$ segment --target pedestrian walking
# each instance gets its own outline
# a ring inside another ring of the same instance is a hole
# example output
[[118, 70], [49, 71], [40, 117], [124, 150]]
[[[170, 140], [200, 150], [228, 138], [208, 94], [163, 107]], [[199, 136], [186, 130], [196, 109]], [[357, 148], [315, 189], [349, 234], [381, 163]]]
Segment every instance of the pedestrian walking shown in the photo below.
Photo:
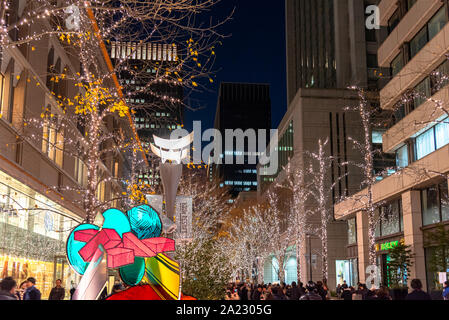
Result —
[[41, 293], [36, 287], [36, 279], [32, 277], [29, 277], [27, 280], [26, 285], [27, 283], [27, 288], [24, 295], [24, 300], [41, 300]]
[[63, 280], [59, 279], [57, 280], [56, 281], [56, 286], [53, 288], [52, 289], [49, 296], [49, 300], [64, 300], [65, 296], [65, 288], [61, 287], [62, 281]]
[[446, 281], [444, 284], [443, 295], [443, 299], [445, 300], [449, 300], [449, 281]]
[[8, 300], [9, 301], [17, 301], [18, 299], [16, 295], [15, 294], [17, 286], [17, 284], [15, 280], [11, 277], [6, 277], [1, 281], [0, 286], [0, 300], [4, 301]]

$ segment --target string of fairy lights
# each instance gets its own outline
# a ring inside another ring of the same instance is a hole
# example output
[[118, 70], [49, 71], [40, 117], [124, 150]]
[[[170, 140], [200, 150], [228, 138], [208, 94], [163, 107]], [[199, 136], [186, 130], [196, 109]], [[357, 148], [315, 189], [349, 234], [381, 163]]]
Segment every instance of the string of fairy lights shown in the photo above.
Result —
[[[102, 183], [117, 182], [129, 190], [140, 181], [137, 177], [142, 170], [144, 160], [136, 158], [135, 151], [137, 147], [136, 140], [122, 132], [120, 136], [108, 131], [104, 124], [109, 117], [121, 119], [126, 112], [132, 112], [142, 106], [121, 104], [116, 90], [103, 90], [110, 85], [112, 76], [126, 70], [137, 79], [147, 68], [137, 70], [128, 66], [126, 59], [120, 60], [112, 71], [105, 69], [98, 50], [98, 41], [92, 29], [92, 22], [86, 13], [86, 9], [92, 9], [102, 38], [107, 39], [155, 39], [180, 45], [187, 38], [185, 49], [186, 54], [169, 68], [157, 73], [135, 92], [127, 90], [127, 96], [132, 97], [143, 93], [151, 95], [158, 101], [163, 101], [173, 104], [185, 104], [182, 100], [166, 94], [161, 94], [152, 88], [156, 84], [164, 84], [188, 88], [198, 87], [197, 78], [205, 77], [208, 82], [213, 82], [204, 67], [213, 59], [215, 39], [220, 38], [213, 26], [203, 27], [196, 25], [193, 19], [182, 20], [209, 9], [216, 1], [205, 1], [200, 3], [193, 1], [166, 3], [163, 10], [156, 4], [147, 3], [141, 6], [134, 6], [126, 1], [117, 5], [100, 1], [60, 1], [38, 0], [26, 3], [23, 14], [14, 22], [9, 19], [11, 6], [10, 1], [4, 0], [1, 3], [5, 13], [1, 20], [0, 46], [2, 50], [14, 49], [22, 46], [30, 46], [32, 52], [46, 50], [36, 44], [53, 36], [58, 39], [61, 46], [68, 56], [76, 55], [81, 64], [78, 73], [73, 70], [59, 74], [53, 73], [53, 82], [65, 81], [68, 86], [79, 85], [77, 96], [71, 100], [63, 94], [52, 92], [55, 106], [50, 109], [43, 107], [41, 115], [24, 119], [23, 138], [31, 141], [39, 148], [42, 140], [46, 140], [48, 147], [81, 160], [86, 167], [87, 175], [84, 184], [73, 186], [53, 186], [54, 190], [69, 192], [79, 195], [73, 197], [75, 202], [82, 201], [82, 206], [86, 212], [88, 222], [92, 222], [98, 209], [105, 205], [97, 197], [98, 186]], [[111, 174], [102, 161], [106, 156], [119, 153], [126, 158], [133, 158], [133, 171], [129, 179], [120, 179]], [[161, 71], [164, 66], [157, 61], [149, 61], [148, 66]], [[76, 19], [75, 28], [71, 30], [66, 27], [68, 19]], [[60, 132], [62, 141], [50, 141], [49, 132], [55, 136]], [[81, 136], [76, 123], [82, 123], [85, 131]], [[17, 39], [12, 39], [8, 34], [13, 30], [17, 31]], [[36, 86], [45, 87], [41, 82], [35, 79]], [[126, 200], [129, 195], [120, 195]], [[199, 58], [204, 58], [204, 62], [200, 63]], [[31, 127], [38, 130], [26, 130]], [[72, 10], [73, 6], [80, 10]], [[80, 16], [72, 16], [78, 12]], [[152, 105], [146, 104], [146, 109]]]

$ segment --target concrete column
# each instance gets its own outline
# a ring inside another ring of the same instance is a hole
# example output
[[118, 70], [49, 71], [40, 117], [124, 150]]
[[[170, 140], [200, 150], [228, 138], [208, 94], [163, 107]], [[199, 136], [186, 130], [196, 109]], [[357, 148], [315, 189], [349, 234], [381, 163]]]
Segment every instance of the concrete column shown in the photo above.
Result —
[[414, 263], [410, 270], [410, 274], [408, 278], [408, 286], [410, 287], [411, 280], [417, 278], [421, 280], [425, 289], [426, 287], [426, 276], [425, 257], [423, 245], [423, 235], [421, 230], [422, 224], [421, 202], [420, 191], [408, 191], [402, 194], [403, 217], [404, 225], [404, 233], [405, 245], [411, 245], [412, 254], [414, 254]]
[[359, 211], [356, 215], [357, 234], [358, 256], [358, 265], [359, 281], [365, 284], [366, 276], [366, 270], [369, 265], [369, 243], [368, 230], [369, 226], [367, 213], [363, 211]]

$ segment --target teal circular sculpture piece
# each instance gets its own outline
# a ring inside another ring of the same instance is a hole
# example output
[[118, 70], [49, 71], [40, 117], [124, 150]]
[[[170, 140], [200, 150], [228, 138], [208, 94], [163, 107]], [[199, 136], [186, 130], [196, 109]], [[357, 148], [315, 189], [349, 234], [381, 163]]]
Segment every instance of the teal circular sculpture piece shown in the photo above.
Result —
[[114, 229], [119, 235], [122, 239], [124, 233], [126, 233], [131, 232], [131, 228], [130, 223], [127, 217], [124, 213], [117, 209], [109, 209], [103, 213], [104, 221], [103, 225], [103, 229]]
[[131, 226], [131, 230], [140, 240], [147, 239], [160, 236], [162, 229], [162, 223], [158, 214], [153, 208], [147, 205], [136, 207], [127, 212], [129, 220]]
[[75, 272], [83, 276], [90, 262], [84, 262], [83, 258], [80, 256], [79, 252], [86, 244], [85, 242], [81, 242], [74, 239], [74, 235], [76, 231], [92, 229], [97, 230], [101, 229], [98, 226], [90, 224], [81, 224], [74, 229], [70, 234], [67, 241], [66, 246], [67, 257], [71, 266]]
[[145, 259], [140, 257], [135, 257], [135, 259], [134, 264], [122, 267], [119, 270], [120, 276], [124, 283], [130, 286], [134, 286], [139, 284], [143, 278], [145, 274]]

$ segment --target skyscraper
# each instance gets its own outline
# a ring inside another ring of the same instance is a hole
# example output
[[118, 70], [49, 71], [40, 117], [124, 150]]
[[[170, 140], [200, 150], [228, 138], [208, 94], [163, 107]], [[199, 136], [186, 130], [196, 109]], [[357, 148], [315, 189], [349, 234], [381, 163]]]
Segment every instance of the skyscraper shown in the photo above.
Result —
[[[265, 147], [268, 140], [271, 126], [271, 106], [270, 89], [269, 85], [263, 84], [237, 83], [221, 83], [219, 91], [219, 95], [215, 120], [215, 128], [221, 132], [223, 140], [223, 153], [220, 158], [224, 161], [226, 157], [232, 156], [234, 160], [234, 164], [223, 164], [211, 167], [212, 174], [222, 179], [224, 185], [228, 186], [231, 190], [231, 194], [235, 197], [242, 191], [257, 191], [257, 164], [251, 164], [249, 160], [251, 148], [256, 146], [248, 147], [248, 142], [245, 138], [244, 150], [239, 150], [234, 139], [232, 151], [225, 148], [226, 133], [226, 130], [235, 130], [240, 129], [244, 132], [248, 130], [254, 129], [257, 136], [258, 129], [263, 129], [267, 130], [266, 140], [264, 144]], [[236, 164], [237, 156], [244, 154], [244, 164]], [[256, 153], [262, 150], [255, 150]]]
[[[309, 160], [308, 153], [317, 153], [319, 140], [328, 142], [325, 148], [325, 154], [335, 159], [328, 170], [326, 185], [333, 186], [327, 206], [330, 213], [333, 214], [333, 205], [342, 198], [358, 192], [361, 188], [362, 176], [360, 168], [354, 164], [362, 162], [361, 156], [352, 141], [362, 141], [362, 126], [358, 112], [350, 111], [350, 107], [356, 107], [359, 103], [358, 91], [348, 88], [355, 86], [371, 91], [369, 101], [373, 109], [379, 106], [377, 90], [385, 84], [383, 77], [388, 74], [388, 69], [379, 68], [377, 64], [377, 48], [385, 34], [385, 30], [369, 30], [365, 28], [365, 8], [377, 1], [343, 0], [286, 0], [287, 95], [289, 105], [286, 113], [279, 126], [279, 170], [275, 175], [269, 176], [263, 175], [263, 167], [259, 167], [259, 198], [263, 199], [268, 191], [285, 177], [282, 167], [290, 161], [305, 169]], [[328, 284], [331, 288], [336, 286], [337, 277], [336, 262], [343, 260], [356, 269], [356, 257], [347, 254], [347, 223], [332, 220], [328, 225]], [[311, 234], [309, 239], [301, 239], [305, 245], [300, 257], [301, 268], [304, 272], [301, 281], [322, 280], [321, 239], [319, 235]], [[383, 128], [373, 128], [373, 146], [381, 149]], [[376, 158], [376, 170], [393, 163], [392, 156]], [[321, 224], [319, 213], [309, 216], [308, 224], [315, 227]], [[311, 260], [316, 261], [312, 275], [306, 258], [312, 252]], [[316, 210], [316, 203], [312, 198], [305, 204], [308, 210]], [[272, 282], [277, 280], [269, 276], [264, 282]]]
[[376, 74], [377, 64], [377, 49], [378, 37], [385, 37], [385, 30], [376, 31], [365, 29], [365, 7], [379, 1], [373, 0], [286, 0], [286, 29], [288, 102], [291, 103], [300, 88], [316, 88], [329, 89], [334, 88], [345, 89], [349, 86], [376, 87], [380, 71]]
[[[153, 140], [153, 135], [168, 139], [172, 130], [180, 128], [183, 122], [183, 88], [178, 82], [170, 80], [156, 81], [157, 75], [168, 67], [173, 67], [176, 63], [178, 53], [176, 44], [144, 43], [111, 41], [111, 57], [115, 64], [122, 64], [117, 68], [119, 72], [118, 76], [126, 101], [135, 112], [135, 125], [143, 146], [149, 151], [149, 145]], [[158, 161], [149, 161], [152, 166], [146, 171], [141, 173], [139, 177], [143, 183], [151, 185], [158, 189], [161, 184], [157, 166]], [[147, 157], [152, 157], [151, 152]]]

